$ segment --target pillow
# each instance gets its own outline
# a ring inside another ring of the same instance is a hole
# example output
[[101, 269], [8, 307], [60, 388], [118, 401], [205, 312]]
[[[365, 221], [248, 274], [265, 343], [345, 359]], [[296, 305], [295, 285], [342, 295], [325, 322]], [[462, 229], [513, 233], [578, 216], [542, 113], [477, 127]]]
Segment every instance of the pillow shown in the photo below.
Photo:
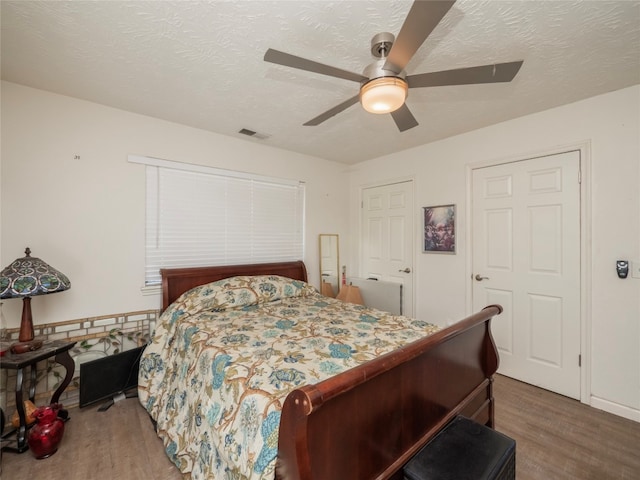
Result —
[[262, 275], [258, 276], [242, 276], [232, 277], [196, 287], [183, 294], [176, 302], [181, 304], [185, 313], [194, 313], [200, 311], [217, 311], [260, 304], [291, 297], [307, 296], [315, 292], [315, 288], [305, 282], [275, 275]]

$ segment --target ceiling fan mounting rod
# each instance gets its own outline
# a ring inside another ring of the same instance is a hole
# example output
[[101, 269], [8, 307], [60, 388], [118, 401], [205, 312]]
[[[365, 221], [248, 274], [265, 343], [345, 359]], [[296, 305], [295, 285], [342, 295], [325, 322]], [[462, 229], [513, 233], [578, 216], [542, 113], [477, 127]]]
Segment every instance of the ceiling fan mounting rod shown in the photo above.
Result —
[[[406, 77], [405, 71], [397, 72], [383, 68], [386, 63], [386, 58], [395, 40], [395, 36], [391, 33], [387, 32], [382, 32], [373, 36], [371, 40], [371, 53], [379, 59], [370, 64], [364, 69], [363, 73], [370, 81], [382, 77], [396, 77], [404, 80]], [[365, 84], [369, 82], [362, 82]]]
[[391, 33], [387, 32], [382, 32], [377, 34], [372, 37], [371, 44], [371, 52], [374, 57], [381, 58], [385, 58], [388, 54], [395, 40], [395, 36]]
[[[406, 73], [404, 70], [397, 73], [390, 70], [385, 70], [384, 67], [386, 62], [384, 57], [370, 64], [363, 70], [363, 75], [367, 77], [370, 81], [377, 78], [386, 77], [393, 77], [400, 78], [404, 80], [406, 79]], [[368, 83], [367, 81], [362, 83]]]

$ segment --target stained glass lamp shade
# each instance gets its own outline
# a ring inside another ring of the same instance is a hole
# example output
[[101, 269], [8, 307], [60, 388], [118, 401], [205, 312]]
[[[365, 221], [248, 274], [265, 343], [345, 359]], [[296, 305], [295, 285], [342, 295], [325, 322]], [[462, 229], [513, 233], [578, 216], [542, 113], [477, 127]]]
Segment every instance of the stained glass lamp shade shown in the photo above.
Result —
[[65, 275], [38, 258], [30, 256], [31, 250], [27, 247], [25, 251], [25, 256], [14, 261], [0, 272], [0, 299], [23, 298], [23, 308], [19, 336], [19, 342], [30, 342], [34, 340], [34, 333], [30, 302], [32, 296], [42, 295], [64, 291], [70, 289], [70, 281]]

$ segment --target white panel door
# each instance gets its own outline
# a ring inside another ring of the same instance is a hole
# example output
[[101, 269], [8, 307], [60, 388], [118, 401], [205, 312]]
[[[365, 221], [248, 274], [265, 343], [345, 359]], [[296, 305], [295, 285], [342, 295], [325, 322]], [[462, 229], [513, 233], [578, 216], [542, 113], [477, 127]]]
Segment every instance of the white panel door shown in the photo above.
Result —
[[413, 181], [399, 183], [363, 189], [361, 226], [362, 230], [361, 243], [362, 259], [361, 276], [365, 278], [376, 278], [383, 281], [390, 281], [402, 284], [402, 314], [409, 316], [413, 316], [413, 252], [414, 248], [413, 199]]
[[472, 200], [473, 222], [472, 230], [473, 300], [474, 311], [495, 302], [504, 306], [504, 312], [492, 321], [492, 331], [500, 353], [500, 373], [574, 398], [580, 399], [580, 221], [579, 152], [575, 151], [473, 170]]

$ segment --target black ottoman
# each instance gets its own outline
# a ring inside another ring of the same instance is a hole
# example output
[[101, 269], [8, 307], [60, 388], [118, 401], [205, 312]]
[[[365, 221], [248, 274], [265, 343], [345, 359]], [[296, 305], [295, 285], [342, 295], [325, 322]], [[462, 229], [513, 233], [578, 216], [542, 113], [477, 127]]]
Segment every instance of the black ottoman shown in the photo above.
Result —
[[515, 441], [508, 437], [490, 428], [462, 416], [457, 416], [410, 460], [403, 468], [404, 480], [510, 480], [515, 479]]

